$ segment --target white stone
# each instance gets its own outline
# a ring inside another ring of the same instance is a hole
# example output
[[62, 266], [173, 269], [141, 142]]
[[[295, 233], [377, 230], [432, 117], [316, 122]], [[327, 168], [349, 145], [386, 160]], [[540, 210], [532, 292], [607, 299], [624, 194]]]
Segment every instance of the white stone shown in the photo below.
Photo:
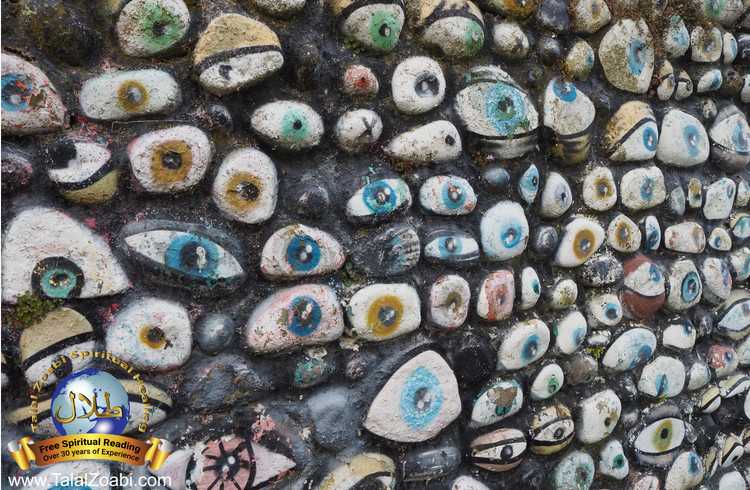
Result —
[[[182, 0], [159, 0], [155, 3], [151, 0], [135, 0], [127, 3], [120, 13], [115, 28], [120, 48], [127, 56], [145, 57], [150, 56], [170, 49], [182, 40], [190, 27], [190, 12]], [[152, 11], [156, 11], [164, 23], [161, 27], [161, 33], [157, 34], [154, 27], [148, 20]]]
[[424, 125], [398, 135], [384, 148], [386, 154], [395, 159], [421, 163], [438, 162], [444, 162], [454, 160], [461, 154], [462, 146], [460, 134], [455, 126], [450, 121], [442, 120]]
[[680, 351], [687, 351], [692, 350], [696, 342], [697, 332], [692, 323], [688, 320], [677, 323], [673, 323], [666, 327], [662, 334], [662, 343], [665, 347]]
[[679, 395], [682, 391], [685, 385], [686, 377], [685, 367], [681, 361], [675, 358], [666, 356], [658, 356], [643, 368], [638, 383], [638, 390], [641, 392], [654, 398], [670, 398]]
[[667, 473], [664, 485], [665, 490], [686, 490], [695, 487], [703, 481], [704, 473], [703, 462], [699, 455], [693, 451], [687, 451], [678, 455]]
[[586, 338], [588, 328], [586, 320], [583, 314], [576, 310], [569, 313], [557, 322], [555, 324], [553, 328], [555, 332], [555, 345], [560, 352], [567, 355], [574, 353], [583, 343]]
[[550, 307], [555, 310], [560, 310], [568, 308], [576, 304], [578, 293], [578, 287], [575, 281], [571, 279], [563, 279], [553, 286], [550, 296]]
[[689, 367], [687, 389], [690, 391], [694, 391], [704, 387], [708, 384], [711, 378], [711, 373], [708, 366], [704, 363], [699, 361], [694, 363]]
[[641, 364], [647, 361], [652, 356], [657, 344], [657, 340], [654, 334], [650, 330], [643, 328], [631, 328], [623, 333], [609, 346], [602, 359], [602, 365], [616, 372], [621, 372], [634, 369]]
[[602, 39], [599, 46], [599, 59], [607, 79], [614, 87], [630, 92], [641, 94], [648, 91], [654, 66], [654, 57], [653, 40], [647, 24], [643, 19], [634, 20], [628, 19], [622, 19], [611, 26]]
[[707, 31], [702, 25], [698, 25], [693, 28], [690, 36], [691, 46], [691, 60], [696, 62], [713, 63], [719, 61], [723, 51], [723, 40], [721, 32], [717, 27], [712, 27]]
[[228, 218], [250, 224], [260, 223], [270, 218], [275, 211], [278, 193], [278, 179], [275, 165], [267, 155], [255, 149], [249, 148], [241, 148], [235, 150], [225, 157], [217, 172], [212, 188], [212, 195], [214, 203]]
[[617, 480], [623, 480], [629, 474], [629, 463], [627, 458], [624, 453], [622, 445], [618, 440], [614, 439], [607, 442], [600, 451], [598, 468], [600, 473]]
[[515, 283], [512, 271], [504, 270], [489, 273], [482, 282], [477, 297], [477, 315], [481, 318], [490, 321], [497, 321], [505, 319], [511, 315], [515, 298]]
[[621, 213], [611, 220], [607, 229], [607, 243], [614, 249], [623, 253], [632, 253], [636, 251], [640, 248], [642, 239], [641, 232], [637, 224], [625, 215]]
[[580, 266], [594, 254], [604, 242], [605, 238], [605, 233], [603, 228], [595, 221], [588, 218], [579, 217], [574, 219], [565, 226], [565, 230], [555, 255], [554, 263], [559, 266], [568, 268], [572, 268]]
[[605, 293], [591, 297], [587, 304], [587, 310], [588, 320], [592, 327], [603, 327], [607, 328], [616, 326], [622, 320], [623, 314], [622, 306], [617, 295], [610, 293]]
[[666, 304], [667, 308], [673, 311], [684, 311], [698, 304], [701, 298], [703, 290], [703, 285], [697, 270], [692, 260], [689, 259], [675, 260], [671, 265], [668, 278], [669, 288], [669, 293], [666, 299]]
[[636, 211], [647, 209], [657, 206], [666, 200], [666, 190], [664, 176], [661, 170], [654, 165], [653, 167], [637, 168], [626, 173], [622, 178], [620, 186], [620, 194], [622, 204], [629, 209]]
[[540, 200], [539, 214], [543, 217], [548, 218], [560, 218], [573, 205], [573, 193], [567, 181], [563, 176], [556, 172], [550, 172], [546, 178], [545, 185]]
[[481, 427], [492, 425], [517, 413], [523, 406], [523, 390], [519, 383], [513, 379], [503, 379], [497, 378], [488, 383], [477, 396], [472, 409], [470, 423], [471, 427]]
[[290, 279], [314, 275], [328, 274], [334, 272], [342, 267], [346, 259], [342, 246], [332, 235], [320, 229], [306, 226], [301, 224], [293, 224], [277, 230], [266, 242], [261, 253], [260, 269], [264, 276], [271, 279]]
[[732, 240], [730, 235], [728, 231], [724, 228], [720, 227], [716, 227], [710, 232], [708, 239], [708, 246], [714, 250], [721, 251], [730, 251], [732, 248]]
[[550, 336], [549, 328], [542, 320], [533, 319], [517, 323], [509, 329], [504, 338], [498, 351], [498, 357], [497, 370], [519, 370], [542, 358], [549, 348]]
[[717, 305], [725, 301], [729, 296], [732, 291], [732, 280], [728, 265], [725, 261], [717, 257], [708, 257], [703, 260], [700, 268], [701, 276], [703, 279], [703, 297], [707, 302]]
[[579, 441], [585, 444], [592, 444], [601, 441], [610, 435], [614, 430], [619, 420], [622, 408], [620, 399], [611, 388], [597, 393], [581, 401], [579, 405], [578, 416], [576, 423], [576, 435]]
[[547, 399], [553, 396], [564, 386], [564, 373], [561, 367], [555, 363], [550, 363], [541, 368], [533, 380], [529, 389], [530, 396], [534, 400], [542, 400]]
[[605, 211], [611, 209], [616, 204], [618, 196], [617, 189], [611, 170], [608, 167], [600, 166], [587, 173], [584, 179], [582, 187], [582, 196], [585, 205], [591, 209], [597, 211]]
[[352, 296], [346, 309], [346, 314], [351, 326], [352, 334], [361, 339], [369, 341], [383, 341], [409, 333], [419, 328], [421, 317], [420, 297], [412, 285], [402, 284], [373, 284], [360, 289]]
[[662, 163], [679, 167], [690, 167], [701, 164], [707, 160], [709, 155], [709, 139], [705, 129], [701, 122], [693, 116], [678, 109], [670, 109], [662, 120], [659, 143], [657, 151], [657, 157]]
[[419, 196], [421, 206], [425, 209], [440, 215], [451, 216], [466, 215], [473, 211], [477, 203], [477, 196], [472, 186], [466, 179], [453, 175], [439, 175], [428, 178], [420, 187]]
[[174, 77], [168, 73], [160, 70], [148, 69], [144, 70], [122, 71], [102, 74], [83, 83], [80, 92], [79, 101], [83, 114], [88, 118], [105, 121], [122, 120], [140, 116], [156, 114], [168, 114], [177, 108], [182, 101], [181, 89]]
[[399, 63], [394, 71], [391, 83], [393, 101], [399, 111], [411, 115], [425, 113], [440, 105], [445, 96], [446, 82], [441, 66], [432, 58], [418, 56], [405, 59]]
[[537, 273], [535, 269], [531, 267], [525, 267], [521, 273], [521, 298], [519, 306], [520, 310], [528, 310], [534, 307], [537, 303], [541, 295], [541, 284]]
[[663, 42], [665, 51], [670, 58], [678, 58], [685, 54], [690, 47], [690, 34], [682, 18], [678, 15], [672, 15], [669, 20], [669, 27], [663, 31]]
[[334, 131], [337, 141], [339, 147], [343, 150], [350, 153], [356, 153], [367, 148], [379, 139], [383, 130], [383, 124], [379, 115], [373, 111], [365, 109], [356, 109], [358, 110], [347, 111], [337, 120]]
[[508, 60], [521, 60], [525, 58], [529, 51], [530, 43], [526, 34], [517, 22], [509, 20], [504, 20], [493, 25], [492, 29], [493, 47], [496, 53], [502, 58]]
[[488, 210], [481, 219], [480, 227], [482, 248], [485, 256], [491, 260], [502, 261], [510, 259], [523, 253], [526, 248], [529, 237], [529, 225], [523, 209], [520, 204], [512, 201], [501, 201]]
[[702, 253], [705, 248], [706, 242], [705, 232], [702, 226], [695, 222], [684, 222], [667, 227], [664, 233], [664, 244], [667, 249], [678, 252], [695, 254]]
[[449, 329], [454, 329], [460, 327], [465, 322], [468, 315], [471, 292], [468, 282], [460, 276], [456, 275], [446, 275], [438, 277], [430, 288], [429, 303], [430, 321], [442, 328]]
[[321, 116], [310, 106], [301, 102], [283, 100], [265, 104], [254, 111], [251, 117], [251, 125], [254, 131], [271, 144], [276, 145], [286, 150], [299, 151], [317, 146], [321, 141], [324, 131], [324, 126]]

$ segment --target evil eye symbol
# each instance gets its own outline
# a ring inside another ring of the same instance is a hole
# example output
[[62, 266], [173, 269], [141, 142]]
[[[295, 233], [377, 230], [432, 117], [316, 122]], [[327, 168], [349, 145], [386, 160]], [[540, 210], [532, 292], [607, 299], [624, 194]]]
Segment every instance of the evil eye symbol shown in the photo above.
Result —
[[549, 346], [550, 338], [549, 329], [545, 323], [535, 319], [518, 323], [509, 330], [504, 339], [498, 352], [498, 370], [514, 370], [523, 368], [540, 359], [546, 352]]
[[652, 422], [640, 431], [635, 438], [634, 447], [638, 459], [645, 463], [660, 466], [668, 465], [672, 460], [677, 451], [682, 444], [685, 437], [686, 431], [685, 423], [681, 419], [674, 417], [666, 417]]
[[507, 471], [520, 465], [527, 447], [527, 443], [523, 432], [517, 429], [503, 428], [475, 438], [471, 443], [471, 462], [479, 467], [496, 472]]
[[523, 390], [517, 381], [512, 379], [505, 380], [499, 378], [493, 380], [484, 387], [477, 397], [472, 410], [471, 417], [471, 424], [474, 426], [484, 426], [491, 425], [513, 415], [519, 411], [523, 405]]
[[647, 58], [647, 47], [643, 40], [634, 37], [628, 44], [627, 51], [627, 61], [628, 69], [632, 75], [638, 77], [644, 69]]
[[683, 301], [687, 302], [691, 302], [695, 300], [699, 295], [701, 290], [700, 280], [698, 276], [695, 272], [691, 272], [683, 279], [680, 290]]
[[397, 108], [402, 112], [409, 114], [418, 114], [426, 112], [438, 106], [442, 101], [445, 95], [446, 82], [440, 65], [431, 58], [419, 56], [408, 58], [400, 63], [395, 69], [391, 83], [393, 100]]
[[107, 73], [88, 80], [83, 84], [79, 97], [81, 108], [85, 116], [92, 119], [108, 121], [131, 118], [137, 116], [149, 114], [161, 114], [171, 112], [181, 103], [181, 91], [179, 85], [172, 75], [160, 70], [150, 69], [142, 70]]
[[479, 257], [479, 247], [475, 239], [467, 233], [448, 229], [441, 229], [429, 233], [425, 247], [425, 256], [430, 260], [455, 265], [469, 265], [476, 262]]
[[456, 379], [450, 366], [437, 352], [429, 350], [417, 355], [399, 367], [378, 393], [371, 404], [363, 424], [368, 431], [385, 438], [399, 442], [419, 442], [432, 438], [454, 420], [461, 413], [461, 403]]
[[696, 401], [696, 407], [701, 413], [708, 414], [712, 413], [720, 407], [722, 399], [719, 388], [714, 385], [710, 385], [702, 391]]
[[116, 26], [119, 44], [124, 53], [130, 56], [148, 56], [165, 51], [179, 42], [186, 34], [190, 24], [190, 12], [182, 0], [136, 0], [127, 3], [120, 13]]
[[285, 150], [300, 150], [317, 146], [320, 142], [324, 131], [323, 122], [319, 114], [309, 106], [303, 103], [292, 101], [278, 101], [263, 105], [254, 112], [251, 117], [251, 125], [258, 135], [271, 144], [278, 145]]
[[[283, 443], [267, 447], [260, 441], [243, 436], [231, 434], [219, 438], [198, 443], [193, 449], [189, 459], [185, 458], [185, 487], [189, 490], [216, 488], [232, 488], [245, 489], [258, 488], [271, 484], [276, 480], [282, 478], [296, 466], [291, 449]], [[174, 457], [179, 457], [180, 452], [176, 452]], [[284, 439], [273, 432], [280, 440]]]
[[321, 285], [301, 285], [282, 290], [268, 297], [255, 308], [245, 326], [245, 339], [250, 350], [256, 353], [264, 353], [277, 352], [302, 346], [323, 344], [339, 338], [344, 330], [343, 313], [334, 291], [329, 287]]
[[669, 285], [669, 294], [667, 298], [667, 305], [670, 309], [680, 311], [695, 305], [700, 300], [703, 288], [701, 280], [697, 270], [695, 266], [691, 260], [686, 259], [674, 262], [670, 268]]
[[11, 73], [2, 75], [0, 82], [1, 86], [1, 99], [3, 111], [14, 112], [25, 111], [29, 109], [31, 100], [35, 93], [35, 86], [33, 80], [29, 77], [20, 73]]
[[637, 101], [632, 101], [622, 105], [609, 122], [605, 132], [603, 145], [606, 152], [610, 153], [610, 159], [618, 161], [631, 161], [646, 160], [654, 157], [657, 151], [659, 136], [657, 124], [652, 109], [648, 104]]
[[702, 163], [708, 158], [709, 152], [708, 134], [699, 120], [693, 116], [677, 109], [672, 109], [662, 119], [661, 134], [656, 156], [664, 163], [686, 167]]
[[612, 433], [618, 423], [621, 413], [621, 401], [614, 391], [610, 390], [604, 390], [593, 395], [581, 401], [578, 412], [578, 417], [576, 422], [577, 432], [577, 438], [585, 444], [590, 444], [601, 441]]
[[532, 399], [537, 400], [541, 400], [546, 399], [556, 394], [562, 387], [564, 383], [564, 374], [561, 367], [557, 364], [553, 363], [542, 367], [533, 379], [529, 390]]
[[192, 344], [192, 329], [189, 315], [186, 309], [177, 303], [155, 298], [144, 298], [129, 305], [115, 316], [106, 331], [106, 346], [108, 351], [139, 369], [163, 371], [176, 368], [184, 364], [190, 355]]
[[399, 3], [377, 3], [361, 6], [348, 14], [341, 25], [341, 29], [344, 34], [358, 42], [363, 46], [375, 51], [386, 52], [394, 49], [398, 42], [405, 18], [403, 9]]
[[576, 267], [581, 265], [593, 255], [597, 251], [604, 241], [605, 237], [604, 229], [596, 222], [587, 218], [576, 218], [567, 225], [555, 255], [555, 263], [560, 266], [565, 267]]
[[363, 488], [374, 488], [382, 490], [393, 490], [396, 486], [396, 467], [394, 462], [384, 454], [371, 452], [358, 454], [334, 469], [323, 478], [319, 487], [320, 490], [338, 490], [342, 483], [352, 489]]
[[583, 314], [577, 311], [573, 311], [556, 323], [554, 327], [556, 347], [564, 354], [571, 354], [577, 350], [582, 344], [586, 337], [588, 329], [587, 323]]
[[436, 214], [445, 215], [464, 215], [472, 212], [476, 205], [477, 201], [476, 195], [472, 187], [467, 180], [456, 176], [446, 175], [448, 176], [437, 176], [427, 179], [420, 189], [420, 202], [423, 208]]
[[678, 395], [684, 387], [686, 375], [684, 365], [677, 359], [666, 356], [659, 356], [652, 361], [643, 368], [638, 384], [639, 391], [654, 398], [671, 397]]
[[207, 292], [213, 289], [235, 288], [244, 281], [245, 272], [238, 258], [242, 258], [239, 244], [223, 233], [198, 225], [179, 223], [161, 220], [135, 222], [124, 227], [120, 235], [120, 245], [126, 255], [149, 272], [155, 281], [187, 289], [192, 289], [197, 286], [200, 291]]
[[408, 284], [374, 284], [361, 289], [353, 295], [346, 310], [348, 319], [354, 334], [363, 339], [377, 341], [393, 338], [413, 331], [418, 328], [421, 321], [420, 300], [416, 290]]
[[614, 294], [607, 293], [607, 294], [598, 295], [591, 298], [588, 303], [588, 311], [589, 317], [595, 324], [612, 327], [618, 324], [622, 319], [623, 313], [622, 306], [618, 297]]
[[644, 260], [633, 272], [626, 274], [625, 281], [625, 286], [635, 292], [643, 296], [650, 297], [655, 297], [665, 293], [665, 278], [659, 266], [648, 260]]
[[214, 202], [221, 211], [230, 218], [246, 223], [253, 224], [260, 223], [269, 219], [275, 211], [278, 195], [278, 179], [275, 165], [268, 156], [257, 150], [249, 148], [244, 148], [233, 151], [225, 158], [218, 171], [213, 184], [212, 195]]
[[741, 438], [734, 434], [729, 434], [724, 437], [720, 458], [720, 465], [725, 468], [730, 467], [740, 459], [744, 454], [744, 449]]
[[606, 367], [618, 372], [634, 369], [649, 360], [655, 351], [657, 342], [656, 336], [651, 331], [644, 328], [633, 328], [626, 331], [622, 334], [608, 347], [602, 359], [602, 364]]
[[523, 208], [517, 203], [510, 201], [502, 201], [486, 212], [482, 219], [480, 227], [481, 233], [482, 248], [487, 256], [494, 260], [506, 260], [520, 254], [525, 250], [529, 237], [529, 226]]
[[552, 477], [555, 488], [589, 488], [593, 482], [596, 471], [594, 462], [592, 458], [588, 453], [581, 451], [573, 451], [566, 454], [560, 461], [554, 469]]
[[583, 200], [586, 205], [593, 210], [600, 211], [608, 210], [614, 206], [617, 200], [617, 190], [611, 170], [605, 167], [597, 167], [585, 175], [583, 186]]
[[556, 79], [552, 84], [552, 88], [555, 95], [561, 100], [569, 103], [575, 101], [577, 96], [577, 91], [575, 85], [571, 83]]
[[406, 183], [400, 179], [382, 179], [370, 183], [358, 190], [349, 200], [347, 204], [347, 216], [354, 221], [382, 220], [411, 206], [412, 199], [410, 191]]
[[213, 157], [213, 149], [210, 141], [204, 132], [192, 126], [178, 126], [169, 129], [153, 131], [137, 138], [128, 145], [128, 155], [132, 171], [139, 184], [148, 192], [161, 193], [183, 191], [195, 186], [203, 177]]
[[735, 106], [728, 106], [719, 113], [714, 123], [709, 131], [710, 138], [716, 144], [727, 151], [741, 155], [746, 155], [750, 154], [750, 127], [744, 114]]
[[730, 222], [732, 233], [737, 238], [742, 240], [750, 237], [750, 214], [743, 213], [739, 213], [733, 217]]
[[660, 225], [656, 217], [652, 215], [649, 215], [642, 221], [643, 235], [645, 239], [643, 244], [645, 249], [651, 251], [657, 250], [660, 246], [662, 237]]
[[693, 348], [697, 335], [696, 329], [693, 324], [688, 318], [680, 322], [672, 324], [664, 329], [662, 337], [664, 346], [680, 350], [688, 350]]
[[745, 292], [739, 291], [734, 291], [722, 306], [719, 311], [718, 329], [725, 335], [731, 338], [741, 339], [750, 328], [750, 297]]
[[524, 173], [519, 180], [518, 187], [519, 192], [524, 201], [530, 204], [535, 200], [540, 187], [540, 174], [536, 165], [532, 164]]
[[541, 196], [540, 207], [540, 214], [546, 218], [559, 218], [569, 209], [573, 202], [573, 194], [569, 184], [563, 176], [556, 172], [550, 172], [547, 177], [544, 189]]
[[575, 425], [570, 411], [565, 405], [559, 404], [543, 407], [538, 413], [533, 416], [530, 425], [530, 448], [533, 453], [543, 455], [547, 455], [557, 453], [567, 447], [572, 441], [575, 429]]
[[20, 295], [32, 291], [42, 296], [59, 299], [98, 297], [120, 293], [129, 287], [128, 279], [106, 242], [87, 227], [61, 212], [51, 208], [33, 207], [20, 212], [9, 224], [4, 234], [2, 252], [4, 259], [2, 267], [3, 282], [2, 295], [4, 302], [15, 303]]
[[270, 278], [289, 279], [299, 277], [331, 273], [342, 267], [346, 259], [341, 245], [333, 236], [319, 229], [298, 224], [285, 227], [275, 232], [268, 240], [264, 246], [261, 256], [261, 270], [264, 275]]

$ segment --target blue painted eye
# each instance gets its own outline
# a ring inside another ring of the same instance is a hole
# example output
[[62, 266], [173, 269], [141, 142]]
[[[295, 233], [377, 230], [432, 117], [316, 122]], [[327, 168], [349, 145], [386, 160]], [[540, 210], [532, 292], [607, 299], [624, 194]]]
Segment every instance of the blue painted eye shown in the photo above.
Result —
[[643, 132], [643, 143], [646, 149], [650, 151], [656, 151], [657, 147], [658, 139], [658, 135], [655, 128], [651, 126], [647, 126]]
[[287, 262], [297, 271], [309, 271], [315, 268], [319, 264], [321, 255], [320, 248], [317, 242], [308, 235], [300, 235], [292, 238], [287, 248], [286, 253]]
[[287, 327], [290, 332], [300, 337], [305, 337], [315, 332], [320, 325], [322, 317], [321, 307], [315, 299], [309, 296], [299, 296], [292, 299], [289, 305], [288, 310], [290, 314], [290, 319]]
[[615, 371], [620, 372], [636, 368], [651, 358], [655, 350], [657, 341], [655, 335], [650, 331], [644, 328], [633, 328], [627, 330], [611, 343], [606, 351], [602, 359], [602, 364], [606, 367]]
[[645, 57], [644, 53], [646, 46], [644, 42], [641, 39], [635, 38], [629, 42], [627, 58], [628, 60], [628, 67], [631, 73], [636, 76], [641, 74], [645, 66]]
[[696, 157], [700, 151], [701, 135], [699, 131], [695, 126], [691, 125], [686, 125], [683, 129], [683, 137], [686, 144], [687, 149], [688, 153], [691, 157]]
[[661, 231], [657, 220], [654, 216], [650, 216], [645, 219], [644, 225], [645, 231], [646, 240], [645, 238], [645, 248], [648, 250], [656, 250], [659, 248], [661, 241]]
[[607, 303], [604, 308], [604, 315], [609, 319], [613, 320], [619, 318], [622, 314], [621, 307], [619, 304], [611, 303]]
[[397, 195], [393, 188], [385, 181], [377, 181], [365, 186], [363, 193], [363, 200], [366, 206], [372, 211], [377, 214], [383, 214], [391, 212], [395, 209], [397, 201]]
[[452, 175], [441, 175], [431, 177], [421, 186], [419, 194], [421, 204], [423, 208], [431, 212], [442, 215], [463, 215], [471, 213], [475, 207], [477, 202], [477, 197], [475, 192], [470, 183], [464, 178]]
[[655, 183], [653, 178], [646, 176], [643, 181], [640, 187], [640, 194], [642, 199], [649, 201], [653, 198], [654, 190]]
[[442, 192], [442, 203], [449, 209], [457, 209], [464, 205], [466, 201], [466, 189], [462, 182], [452, 179], [444, 184]]
[[468, 265], [478, 260], [479, 256], [479, 246], [475, 239], [469, 234], [461, 231], [450, 229], [438, 229], [428, 234], [425, 249], [425, 255], [428, 260], [453, 264], [454, 265]]
[[498, 82], [489, 90], [486, 96], [485, 107], [485, 115], [494, 128], [502, 135], [510, 135], [514, 134], [515, 130], [527, 123], [527, 113], [528, 111], [524, 95], [516, 88], [511, 85], [500, 82]]
[[539, 170], [533, 163], [524, 173], [519, 180], [518, 188], [522, 198], [529, 204], [533, 203], [540, 187], [540, 177]]
[[663, 281], [663, 277], [661, 272], [658, 267], [654, 264], [651, 264], [649, 271], [649, 278], [652, 282], [659, 283]]
[[408, 187], [402, 179], [381, 179], [370, 183], [358, 190], [349, 200], [347, 204], [347, 217], [355, 221], [379, 221], [391, 216], [398, 211], [409, 207], [412, 201], [411, 194]]
[[300, 224], [293, 224], [278, 230], [268, 239], [262, 250], [260, 267], [263, 274], [269, 278], [288, 279], [305, 276], [318, 275], [334, 272], [344, 265], [346, 258], [342, 246], [333, 236], [322, 230]]
[[701, 283], [697, 273], [693, 271], [693, 272], [688, 273], [682, 282], [681, 289], [681, 293], [682, 299], [686, 302], [691, 302], [695, 300], [701, 292]]
[[173, 269], [183, 273], [197, 278], [208, 279], [215, 279], [219, 260], [219, 254], [217, 245], [209, 240], [193, 234], [186, 233], [174, 237], [168, 245], [165, 254], [165, 265]]
[[742, 214], [735, 218], [732, 224], [732, 232], [737, 238], [744, 239], [750, 237], [750, 215]]
[[428, 369], [420, 366], [413, 371], [407, 379], [401, 393], [399, 406], [402, 418], [412, 429], [419, 429], [423, 428], [432, 422], [440, 412], [443, 401], [443, 394], [437, 377]]
[[522, 208], [519, 204], [511, 201], [502, 201], [489, 210], [482, 219], [480, 227], [481, 233], [482, 247], [486, 255], [494, 260], [506, 260], [522, 253], [525, 249], [529, 236], [529, 226]]
[[529, 361], [534, 360], [539, 352], [540, 348], [541, 341], [538, 335], [533, 334], [529, 336], [524, 342], [522, 347], [521, 356], [524, 361]]
[[748, 154], [750, 151], [746, 130], [746, 126], [738, 122], [735, 127], [732, 133], [732, 143], [734, 144], [734, 148], [737, 153], [744, 154]]
[[566, 102], [572, 102], [576, 100], [577, 94], [576, 88], [574, 84], [558, 80], [553, 81], [553, 90], [556, 95], [562, 100]]
[[11, 73], [2, 76], [1, 81], [1, 90], [2, 110], [5, 111], [15, 112], [28, 110], [30, 99], [34, 93], [34, 86], [32, 80], [28, 77], [22, 74]]

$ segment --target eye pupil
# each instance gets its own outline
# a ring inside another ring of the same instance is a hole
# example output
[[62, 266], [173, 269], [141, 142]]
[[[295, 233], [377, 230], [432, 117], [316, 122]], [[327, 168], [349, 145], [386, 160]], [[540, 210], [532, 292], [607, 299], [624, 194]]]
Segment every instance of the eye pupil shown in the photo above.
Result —
[[392, 325], [396, 320], [398, 315], [396, 309], [389, 307], [382, 307], [378, 313], [378, 317], [381, 323], [387, 326]]
[[606, 417], [604, 421], [604, 425], [607, 427], [609, 427], [612, 421], [610, 417]]
[[157, 327], [153, 327], [148, 329], [146, 336], [149, 341], [154, 344], [160, 344], [165, 340], [165, 336], [164, 332], [161, 328]]
[[659, 437], [662, 439], [666, 439], [669, 437], [670, 433], [669, 429], [667, 428], [663, 428], [660, 432]]
[[429, 410], [431, 403], [432, 405], [433, 395], [430, 389], [426, 387], [421, 387], [416, 391], [415, 398], [415, 405], [418, 411], [423, 412]]
[[455, 186], [451, 184], [452, 185], [449, 185], [448, 195], [450, 200], [454, 202], [457, 202], [462, 198], [463, 192], [461, 188], [457, 186]]
[[227, 80], [231, 77], [228, 76], [233, 69], [231, 65], [230, 65], [223, 64], [219, 66], [219, 73], [222, 77], [223, 78]]
[[591, 243], [589, 239], [585, 238], [581, 240], [580, 239], [579, 246], [580, 250], [586, 253], [590, 250], [591, 246]]
[[456, 247], [455, 239], [452, 237], [450, 237], [446, 239], [445, 243], [445, 247], [448, 251], [453, 252], [455, 251]]
[[242, 182], [236, 185], [235, 192], [243, 199], [247, 201], [253, 201], [257, 199], [260, 194], [260, 190], [258, 188], [254, 183], [250, 182]]
[[416, 91], [418, 95], [423, 96], [433, 96], [438, 94], [439, 90], [439, 82], [437, 78], [432, 74], [428, 74], [417, 81], [416, 86]]
[[610, 307], [605, 310], [605, 316], [610, 319], [613, 320], [617, 317], [617, 312], [616, 308], [612, 307]]
[[455, 144], [455, 140], [451, 135], [447, 135], [445, 138], [445, 141], [447, 145], [452, 146]]
[[391, 29], [389, 25], [387, 23], [383, 23], [380, 27], [378, 31], [381, 36], [386, 37], [390, 37], [391, 33]]
[[501, 97], [497, 104], [497, 107], [502, 113], [506, 113], [510, 111], [513, 105], [513, 101], [510, 98], [506, 97]]
[[162, 165], [172, 170], [175, 170], [181, 167], [182, 163], [182, 157], [179, 152], [172, 151], [168, 151], [162, 154], [161, 161]]
[[160, 37], [165, 33], [166, 24], [164, 22], [158, 21], [152, 25], [152, 32], [155, 36]]
[[512, 446], [508, 445], [507, 445], [502, 448], [500, 456], [502, 461], [507, 461], [511, 459], [513, 455], [513, 450]]
[[294, 121], [293, 125], [292, 125], [295, 130], [299, 130], [302, 129], [303, 125], [302, 121], [301, 121], [298, 119]]
[[384, 188], [379, 190], [376, 194], [376, 201], [380, 204], [384, 204], [388, 201], [391, 194], [391, 193], [390, 189], [386, 188]]
[[132, 85], [127, 88], [125, 95], [128, 102], [134, 105], [137, 105], [141, 103], [144, 97], [143, 92], [137, 87]]
[[564, 430], [561, 426], [560, 428], [556, 429], [553, 435], [555, 439], [559, 440], [560, 439], [563, 437], [564, 433]]

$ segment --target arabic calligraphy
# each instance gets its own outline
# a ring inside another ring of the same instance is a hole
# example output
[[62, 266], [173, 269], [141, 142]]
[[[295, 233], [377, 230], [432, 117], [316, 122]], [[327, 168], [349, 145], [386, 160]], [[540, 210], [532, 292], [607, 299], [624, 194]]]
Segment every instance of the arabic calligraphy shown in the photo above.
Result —
[[119, 418], [123, 416], [123, 410], [121, 406], [110, 407], [110, 394], [104, 391], [104, 396], [105, 408], [101, 410], [97, 403], [97, 394], [95, 393], [91, 399], [82, 393], [77, 393], [77, 399], [81, 402], [80, 406], [84, 404], [90, 407], [81, 414], [77, 416], [76, 392], [70, 392], [68, 395], [71, 407], [71, 413], [67, 416], [61, 416], [62, 406], [58, 406], [53, 416], [61, 423], [66, 424], [73, 422], [76, 418], [80, 419], [103, 418]]

